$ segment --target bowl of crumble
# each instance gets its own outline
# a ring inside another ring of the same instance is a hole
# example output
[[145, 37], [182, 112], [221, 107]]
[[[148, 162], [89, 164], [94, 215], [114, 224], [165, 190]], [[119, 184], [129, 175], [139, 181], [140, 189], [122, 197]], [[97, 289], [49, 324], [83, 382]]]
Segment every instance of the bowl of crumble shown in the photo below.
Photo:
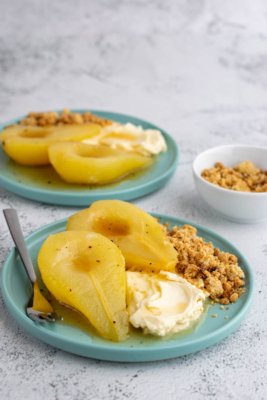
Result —
[[193, 175], [196, 186], [199, 193], [205, 202], [222, 216], [235, 222], [242, 223], [255, 223], [267, 219], [267, 147], [260, 146], [240, 145], [225, 145], [206, 150], [198, 155], [193, 162]]

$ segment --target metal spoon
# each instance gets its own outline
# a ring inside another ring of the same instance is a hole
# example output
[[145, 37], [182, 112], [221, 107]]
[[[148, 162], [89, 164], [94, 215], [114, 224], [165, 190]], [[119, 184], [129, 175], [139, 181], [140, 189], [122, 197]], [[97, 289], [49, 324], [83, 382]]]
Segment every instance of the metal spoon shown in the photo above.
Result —
[[44, 302], [48, 302], [41, 293], [38, 285], [36, 275], [34, 269], [23, 235], [18, 217], [17, 211], [14, 209], [4, 209], [3, 212], [5, 218], [11, 235], [13, 240], [20, 255], [21, 259], [31, 283], [32, 283], [33, 293], [26, 308], [26, 313], [30, 319], [36, 322], [54, 322], [58, 319], [57, 315], [53, 312], [46, 312], [33, 309], [34, 293], [34, 285], [38, 291], [38, 295]]

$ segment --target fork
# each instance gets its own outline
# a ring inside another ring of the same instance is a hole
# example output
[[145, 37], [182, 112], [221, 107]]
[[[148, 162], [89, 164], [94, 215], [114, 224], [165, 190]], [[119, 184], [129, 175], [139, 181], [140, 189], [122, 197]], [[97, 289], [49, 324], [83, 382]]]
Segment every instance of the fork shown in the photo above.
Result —
[[[36, 275], [34, 269], [23, 235], [17, 212], [16, 210], [11, 208], [12, 209], [4, 209], [3, 212], [5, 218], [11, 235], [22, 261], [22, 263], [25, 268], [27, 274], [32, 284], [32, 295], [26, 307], [26, 313], [31, 320], [42, 323], [45, 322], [55, 322], [58, 318], [55, 312], [46, 312], [33, 309], [34, 285], [38, 285]], [[43, 297], [39, 289], [39, 296]]]

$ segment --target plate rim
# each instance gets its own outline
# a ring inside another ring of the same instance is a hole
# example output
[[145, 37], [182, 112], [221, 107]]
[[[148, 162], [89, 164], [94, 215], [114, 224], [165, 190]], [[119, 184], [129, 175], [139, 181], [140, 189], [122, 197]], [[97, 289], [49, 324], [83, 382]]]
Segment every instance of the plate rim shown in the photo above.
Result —
[[[5, 304], [12, 317], [32, 336], [36, 337], [43, 342], [60, 349], [75, 354], [82, 355], [83, 350], [98, 352], [108, 352], [107, 357], [83, 354], [86, 358], [93, 358], [107, 361], [146, 362], [174, 358], [201, 350], [221, 341], [237, 329], [251, 306], [254, 290], [254, 273], [246, 257], [229, 241], [217, 233], [210, 229], [185, 219], [166, 214], [152, 213], [151, 211], [151, 215], [163, 221], [181, 225], [185, 224], [189, 224], [204, 232], [229, 246], [236, 256], [241, 259], [245, 267], [246, 276], [249, 284], [246, 290], [246, 299], [241, 308], [226, 324], [199, 338], [190, 339], [185, 343], [173, 342], [168, 345], [168, 341], [164, 341], [155, 347], [138, 348], [124, 347], [122, 341], [118, 347], [110, 347], [115, 343], [107, 341], [107, 344], [103, 343], [99, 344], [88, 341], [88, 343], [79, 343], [80, 348], [79, 352], [67, 349], [57, 344], [50, 343], [54, 340], [64, 344], [77, 346], [77, 341], [63, 336], [59, 333], [44, 329], [33, 322], [13, 303], [12, 298], [8, 292], [7, 285], [8, 273], [12, 259], [15, 254], [14, 246], [8, 254], [1, 270], [1, 289]], [[26, 243], [37, 240], [39, 235], [43, 235], [47, 233], [52, 229], [54, 231], [62, 227], [66, 224], [67, 218], [66, 218], [44, 225], [33, 232], [26, 237]], [[192, 351], [187, 351], [178, 355], [173, 355], [165, 356], [160, 353], [173, 350], [178, 350], [189, 347], [193, 347]], [[153, 353], [159, 353], [159, 356], [153, 357]], [[133, 360], [128, 358], [133, 356]], [[133, 355], [137, 356], [137, 360]]]
[[[63, 191], [61, 190], [55, 190], [51, 191], [47, 189], [34, 187], [28, 187], [24, 184], [2, 176], [0, 171], [0, 187], [5, 189], [22, 197], [41, 202], [51, 204], [77, 206], [87, 205], [93, 201], [100, 199], [122, 196], [123, 200], [130, 200], [138, 198], [150, 193], [162, 187], [174, 173], [178, 165], [180, 154], [179, 146], [171, 135], [163, 129], [156, 125], [148, 121], [141, 118], [122, 113], [104, 110], [86, 109], [71, 109], [72, 112], [77, 112], [82, 113], [87, 112], [91, 112], [96, 114], [105, 116], [105, 114], [138, 120], [139, 123], [149, 124], [153, 129], [157, 129], [161, 131], [163, 135], [170, 144], [171, 149], [173, 156], [172, 164], [162, 173], [153, 179], [145, 183], [140, 184], [135, 187], [122, 189], [117, 190], [113, 188], [107, 192], [94, 193], [90, 194], [90, 190], [87, 188], [85, 192], [73, 191], [68, 189]], [[6, 126], [19, 121], [27, 115], [21, 116], [0, 124], [0, 133]], [[51, 200], [46, 198], [52, 196]], [[64, 110], [54, 110], [60, 112]], [[42, 198], [44, 195], [46, 199]]]

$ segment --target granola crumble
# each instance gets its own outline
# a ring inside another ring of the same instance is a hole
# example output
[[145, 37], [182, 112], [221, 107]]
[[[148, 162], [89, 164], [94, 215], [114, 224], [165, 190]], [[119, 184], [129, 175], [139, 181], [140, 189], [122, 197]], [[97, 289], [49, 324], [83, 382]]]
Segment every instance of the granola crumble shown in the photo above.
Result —
[[31, 112], [24, 118], [19, 122], [20, 125], [31, 126], [38, 126], [43, 127], [50, 126], [61, 125], [80, 124], [78, 125], [89, 123], [95, 123], [101, 126], [106, 126], [112, 123], [112, 121], [99, 117], [89, 112], [81, 113], [77, 113], [72, 112], [68, 109], [65, 109], [60, 113], [52, 111], [44, 112]]
[[257, 167], [253, 162], [249, 161], [243, 161], [232, 168], [230, 167], [226, 167], [220, 162], [215, 163], [214, 167], [202, 171], [201, 176], [208, 181], [213, 184], [229, 189], [237, 191], [252, 192], [267, 192], [267, 171], [261, 169]]
[[211, 242], [205, 242], [203, 238], [197, 236], [197, 229], [189, 225], [185, 225], [181, 227], [176, 226], [171, 230], [167, 232], [178, 254], [177, 272], [193, 284], [209, 293], [211, 299], [217, 302], [225, 305], [236, 301], [244, 291], [244, 271], [239, 267], [237, 257], [232, 254], [224, 252], [214, 247]]

